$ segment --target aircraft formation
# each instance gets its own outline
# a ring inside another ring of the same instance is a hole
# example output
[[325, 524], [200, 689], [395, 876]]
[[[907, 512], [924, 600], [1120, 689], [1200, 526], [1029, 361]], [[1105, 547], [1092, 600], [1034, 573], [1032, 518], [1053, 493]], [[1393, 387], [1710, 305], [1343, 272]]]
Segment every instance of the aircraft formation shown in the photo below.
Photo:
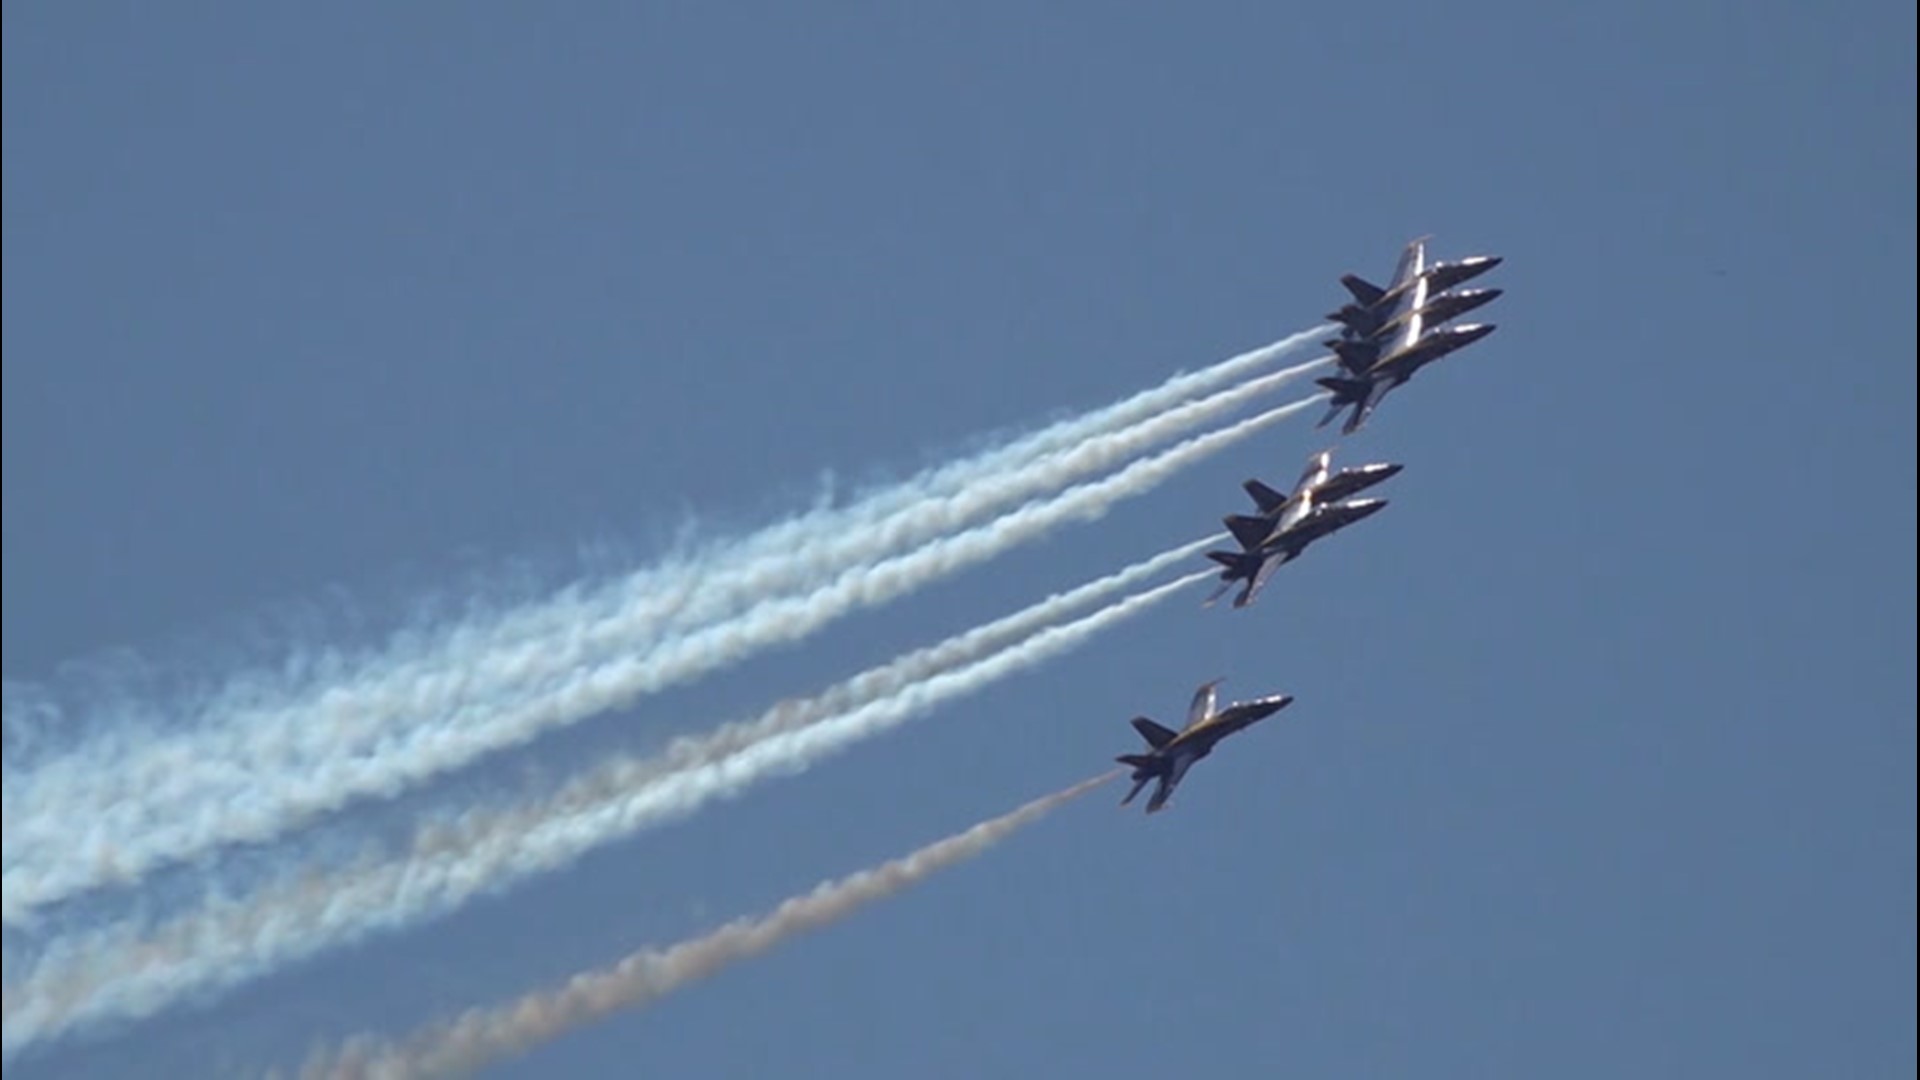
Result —
[[[1351, 273], [1339, 279], [1353, 299], [1326, 317], [1343, 327], [1339, 336], [1325, 342], [1342, 371], [1315, 381], [1332, 395], [1322, 427], [1351, 408], [1341, 434], [1359, 431], [1384, 398], [1426, 366], [1494, 332], [1494, 324], [1451, 322], [1499, 298], [1503, 289], [1455, 289], [1502, 263], [1502, 257], [1481, 255], [1450, 262], [1427, 262], [1425, 237], [1408, 243], [1388, 284], [1382, 287]], [[1387, 499], [1354, 497], [1400, 473], [1402, 464], [1372, 463], [1333, 471], [1331, 449], [1313, 454], [1291, 490], [1284, 494], [1255, 478], [1243, 482], [1256, 512], [1226, 515], [1223, 521], [1240, 550], [1207, 552], [1207, 557], [1222, 566], [1220, 588], [1205, 602], [1209, 606], [1240, 582], [1233, 608], [1248, 607], [1278, 568], [1302, 555], [1308, 546], [1386, 508]], [[1218, 707], [1216, 679], [1201, 685], [1192, 699], [1185, 725], [1177, 732], [1140, 715], [1131, 724], [1150, 745], [1146, 753], [1120, 755], [1115, 760], [1132, 768], [1133, 787], [1120, 805], [1129, 804], [1151, 780], [1159, 782], [1145, 809], [1149, 814], [1162, 810], [1190, 767], [1211, 753], [1220, 740], [1254, 724], [1293, 703], [1292, 695], [1279, 694]]]

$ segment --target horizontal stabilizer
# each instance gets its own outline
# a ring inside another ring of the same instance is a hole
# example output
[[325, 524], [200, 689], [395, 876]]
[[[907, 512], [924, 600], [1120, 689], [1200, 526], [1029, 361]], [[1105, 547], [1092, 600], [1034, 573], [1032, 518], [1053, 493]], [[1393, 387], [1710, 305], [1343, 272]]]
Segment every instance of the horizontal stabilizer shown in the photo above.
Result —
[[1228, 515], [1222, 520], [1237, 542], [1248, 551], [1256, 550], [1268, 537], [1274, 528], [1273, 519], [1244, 515]]
[[1254, 554], [1247, 552], [1213, 551], [1206, 553], [1208, 558], [1223, 565], [1229, 572], [1228, 578], [1237, 576], [1242, 577], [1250, 575], [1256, 567], [1258, 560]]
[[1177, 733], [1144, 716], [1138, 716], [1131, 721], [1132, 725], [1155, 750], [1163, 748], [1177, 737]]
[[1248, 479], [1242, 486], [1263, 514], [1270, 514], [1284, 505], [1288, 497], [1257, 479]]
[[1386, 294], [1386, 290], [1369, 282], [1355, 274], [1346, 274], [1339, 279], [1360, 306], [1369, 307], [1376, 305]]
[[1316, 379], [1317, 384], [1333, 393], [1333, 402], [1336, 408], [1343, 405], [1363, 400], [1371, 386], [1370, 380], [1329, 376]]
[[1379, 313], [1356, 304], [1346, 304], [1336, 311], [1328, 314], [1325, 318], [1346, 328], [1350, 334], [1363, 338], [1372, 337], [1381, 327], [1382, 319]]
[[1354, 374], [1363, 374], [1375, 366], [1382, 356], [1380, 345], [1335, 339], [1325, 343], [1335, 353], [1341, 367]]

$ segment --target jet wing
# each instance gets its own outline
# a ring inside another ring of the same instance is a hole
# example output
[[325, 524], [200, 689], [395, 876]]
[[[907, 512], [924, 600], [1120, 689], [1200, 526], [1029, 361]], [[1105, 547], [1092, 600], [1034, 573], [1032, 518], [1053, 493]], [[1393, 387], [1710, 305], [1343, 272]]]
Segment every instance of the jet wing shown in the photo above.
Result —
[[1190, 729], [1215, 713], [1217, 698], [1217, 687], [1225, 678], [1217, 678], [1200, 686], [1193, 696], [1188, 714], [1186, 727]]

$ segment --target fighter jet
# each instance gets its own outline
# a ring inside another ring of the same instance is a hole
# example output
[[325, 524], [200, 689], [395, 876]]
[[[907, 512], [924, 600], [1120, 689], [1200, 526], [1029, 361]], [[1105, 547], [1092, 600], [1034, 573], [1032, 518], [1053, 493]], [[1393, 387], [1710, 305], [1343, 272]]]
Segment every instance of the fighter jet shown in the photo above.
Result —
[[[1409, 251], [1418, 246], [1419, 252], [1411, 256], [1415, 264], [1409, 269], [1410, 256], [1405, 253], [1392, 283], [1384, 289], [1352, 274], [1344, 275], [1340, 280], [1355, 300], [1328, 315], [1327, 319], [1341, 324], [1349, 335], [1358, 338], [1374, 337], [1387, 323], [1411, 308], [1409, 295], [1418, 283], [1429, 297], [1435, 297], [1500, 265], [1503, 260], [1501, 256], [1474, 256], [1462, 260], [1424, 265], [1424, 238], [1409, 245]], [[1430, 322], [1444, 322], [1498, 297], [1500, 290], [1467, 290], [1457, 296], [1485, 296], [1445, 316], [1431, 315]]]
[[1253, 550], [1274, 534], [1299, 524], [1314, 507], [1347, 499], [1398, 474], [1404, 467], [1398, 464], [1377, 463], [1343, 469], [1337, 473], [1330, 473], [1331, 451], [1322, 451], [1312, 456], [1291, 493], [1284, 494], [1257, 479], [1248, 479], [1241, 485], [1256, 505], [1257, 515], [1230, 515], [1223, 520], [1245, 549]]
[[[1247, 584], [1231, 606], [1240, 609], [1250, 604], [1278, 568], [1300, 556], [1312, 542], [1366, 518], [1389, 505], [1385, 499], [1353, 499], [1316, 506], [1298, 523], [1279, 532], [1265, 533], [1265, 519], [1230, 515], [1224, 520], [1243, 548], [1242, 552], [1210, 551], [1206, 556], [1225, 567], [1220, 574], [1221, 586], [1203, 605], [1211, 606], [1238, 580]], [[1244, 522], [1254, 522], [1254, 529], [1245, 528]]]
[[1330, 409], [1317, 426], [1324, 426], [1350, 405], [1354, 410], [1342, 428], [1343, 434], [1351, 434], [1360, 428], [1389, 392], [1410, 380], [1419, 369], [1494, 332], [1494, 324], [1468, 324], [1431, 330], [1410, 343], [1390, 352], [1376, 342], [1329, 341], [1347, 375], [1318, 378], [1317, 384], [1331, 391]]
[[1291, 704], [1293, 696], [1282, 694], [1235, 703], [1222, 710], [1216, 710], [1216, 693], [1220, 678], [1199, 686], [1192, 700], [1186, 725], [1177, 733], [1144, 716], [1136, 717], [1130, 723], [1151, 745], [1148, 753], [1119, 755], [1116, 761], [1133, 767], [1134, 786], [1120, 805], [1128, 805], [1150, 780], [1158, 778], [1158, 784], [1145, 809], [1150, 814], [1161, 810], [1188, 770], [1197, 761], [1209, 755], [1220, 740], [1259, 721]]

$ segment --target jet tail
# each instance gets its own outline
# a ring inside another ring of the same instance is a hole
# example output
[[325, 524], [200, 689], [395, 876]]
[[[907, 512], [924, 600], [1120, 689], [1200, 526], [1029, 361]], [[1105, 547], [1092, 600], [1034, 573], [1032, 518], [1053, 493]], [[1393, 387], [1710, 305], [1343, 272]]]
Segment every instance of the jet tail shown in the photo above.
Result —
[[1361, 307], [1372, 307], [1385, 296], [1386, 290], [1369, 282], [1355, 274], [1345, 274], [1340, 280]]
[[1272, 513], [1286, 503], [1288, 496], [1274, 489], [1258, 479], [1248, 479], [1241, 485], [1262, 513]]
[[1163, 775], [1147, 805], [1146, 810], [1148, 814], [1157, 813], [1165, 807], [1173, 791], [1173, 784]]
[[1337, 407], [1358, 402], [1364, 400], [1372, 385], [1370, 380], [1335, 376], [1316, 378], [1316, 383], [1333, 393], [1332, 403]]
[[1274, 527], [1274, 522], [1268, 518], [1243, 515], [1228, 515], [1222, 520], [1237, 542], [1245, 549], [1251, 551], [1258, 548], [1262, 542], [1266, 540]]
[[1342, 339], [1331, 339], [1324, 344], [1336, 354], [1341, 367], [1352, 373], [1364, 373], [1374, 366], [1382, 355], [1381, 347]]
[[1153, 759], [1146, 755], [1126, 754], [1118, 756], [1115, 760], [1119, 763], [1133, 767], [1135, 771], [1135, 782], [1133, 787], [1120, 803], [1121, 807], [1130, 804], [1133, 800], [1153, 777], [1151, 772], [1145, 771], [1152, 767]]
[[1262, 566], [1261, 556], [1255, 551], [1239, 552], [1211, 551], [1206, 556], [1228, 568], [1221, 576], [1223, 583], [1202, 605], [1210, 607], [1215, 603], [1230, 589], [1233, 582], [1237, 580], [1246, 581], [1246, 586], [1233, 602], [1235, 608], [1245, 607], [1251, 601]]
[[1330, 376], [1317, 379], [1317, 384], [1332, 392], [1329, 410], [1316, 426], [1324, 427], [1340, 415], [1341, 411], [1350, 405], [1354, 407], [1354, 416], [1343, 430], [1349, 434], [1355, 429], [1366, 399], [1371, 390], [1371, 381], [1364, 379]]
[[1357, 304], [1348, 304], [1325, 316], [1328, 320], [1344, 326], [1349, 333], [1361, 338], [1371, 337], [1381, 328], [1382, 320], [1376, 313]]
[[1144, 716], [1138, 716], [1131, 721], [1132, 725], [1150, 745], [1153, 749], [1158, 750], [1170, 743], [1177, 737], [1177, 733]]
[[1250, 575], [1257, 567], [1257, 557], [1247, 552], [1209, 551], [1207, 557], [1227, 568], [1230, 573], [1236, 576]]

